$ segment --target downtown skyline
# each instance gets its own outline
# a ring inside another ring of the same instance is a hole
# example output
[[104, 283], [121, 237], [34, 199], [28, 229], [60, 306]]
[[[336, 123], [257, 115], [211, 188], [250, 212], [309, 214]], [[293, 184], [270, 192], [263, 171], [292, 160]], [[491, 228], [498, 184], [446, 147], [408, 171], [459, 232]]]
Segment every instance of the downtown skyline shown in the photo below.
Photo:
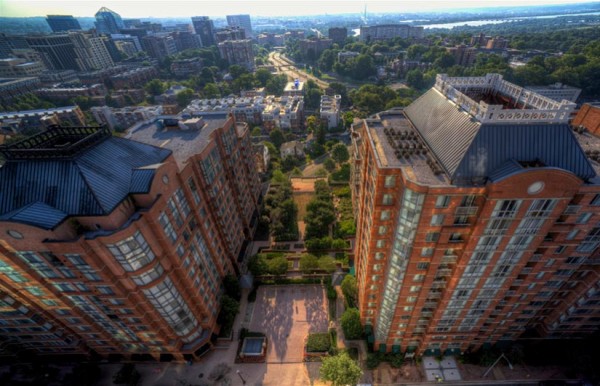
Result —
[[[105, 1], [79, 1], [65, 0], [61, 1], [39, 0], [1, 0], [0, 5], [0, 17], [27, 17], [44, 16], [50, 14], [71, 14], [78, 17], [92, 17], [100, 7], [107, 7], [127, 18], [168, 17], [182, 17], [190, 15], [205, 15], [214, 17], [223, 16], [235, 9], [237, 13], [245, 13], [255, 16], [291, 16], [329, 14], [344, 14], [361, 13], [365, 11], [365, 6], [369, 13], [407, 13], [430, 12], [451, 12], [480, 10], [484, 8], [498, 8], [497, 3], [471, 0], [452, 1], [442, 0], [430, 2], [426, 5], [415, 1], [401, 4], [397, 2], [387, 1], [351, 1], [333, 0], [327, 4], [311, 0], [306, 2], [281, 5], [273, 1], [233, 1], [229, 0], [217, 2], [182, 0], [171, 2], [167, 8], [163, 2], [134, 0], [122, 1], [109, 0]], [[584, 0], [534, 0], [530, 1], [516, 0], [509, 0], [503, 3], [503, 7], [517, 7], [591, 3]]]

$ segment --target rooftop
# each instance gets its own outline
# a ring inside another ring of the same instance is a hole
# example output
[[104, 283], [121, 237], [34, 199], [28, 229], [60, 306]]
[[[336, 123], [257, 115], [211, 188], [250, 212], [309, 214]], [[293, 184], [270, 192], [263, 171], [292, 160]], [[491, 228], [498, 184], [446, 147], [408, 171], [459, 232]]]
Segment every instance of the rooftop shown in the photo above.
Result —
[[0, 169], [0, 220], [24, 223], [47, 229], [52, 229], [70, 216], [88, 216], [105, 215], [113, 211], [116, 206], [130, 194], [147, 192], [154, 177], [154, 169], [170, 155], [170, 151], [113, 136], [108, 129], [96, 127], [66, 127], [54, 126], [46, 131], [1, 149], [7, 161]]
[[177, 162], [179, 168], [182, 169], [190, 157], [200, 152], [212, 141], [211, 134], [217, 129], [223, 126], [228, 118], [227, 114], [225, 114], [203, 116], [205, 124], [200, 130], [184, 130], [177, 128], [163, 128], [159, 122], [155, 122], [151, 124], [142, 126], [127, 133], [126, 138], [130, 139], [162, 148], [171, 150]]
[[[600, 170], [600, 139], [586, 132], [576, 133], [560, 116], [563, 112], [562, 107], [571, 103], [550, 101], [530, 93], [524, 102], [515, 97], [516, 102], [534, 107], [529, 110], [517, 109], [521, 117], [504, 118], [487, 116], [474, 108], [475, 102], [465, 95], [474, 88], [483, 87], [485, 83], [476, 83], [472, 88], [468, 81], [474, 78], [462, 78], [454, 84], [463, 84], [467, 79], [467, 86], [462, 86], [464, 93], [443, 84], [442, 91], [437, 87], [431, 89], [403, 110], [386, 111], [364, 121], [380, 167], [402, 168], [411, 180], [428, 185], [477, 185], [501, 179], [530, 167], [560, 168], [571, 172], [586, 182], [597, 183]], [[501, 102], [507, 101], [510, 91], [503, 96], [498, 90], [495, 94], [488, 94]], [[500, 110], [506, 109], [512, 114], [512, 104], [497, 105]], [[491, 106], [483, 101], [478, 104], [485, 110]], [[535, 109], [536, 103], [545, 106], [546, 110]], [[491, 79], [489, 75], [481, 78], [486, 82]], [[558, 111], [551, 111], [552, 106], [559, 106]], [[523, 117], [526, 112], [537, 117]]]

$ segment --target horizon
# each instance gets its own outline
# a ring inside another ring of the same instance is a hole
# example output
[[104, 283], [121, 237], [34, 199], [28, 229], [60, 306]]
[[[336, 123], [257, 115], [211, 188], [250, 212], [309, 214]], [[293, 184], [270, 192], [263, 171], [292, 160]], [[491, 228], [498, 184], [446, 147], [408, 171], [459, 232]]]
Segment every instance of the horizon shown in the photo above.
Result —
[[430, 2], [426, 5], [420, 2], [412, 1], [401, 4], [395, 1], [356, 1], [330, 0], [327, 4], [314, 0], [309, 0], [301, 3], [285, 4], [271, 0], [264, 1], [230, 0], [216, 2], [187, 0], [176, 0], [165, 6], [164, 2], [155, 0], [100, 1], [94, 0], [0, 0], [0, 17], [45, 17], [49, 15], [72, 15], [76, 17], [92, 17], [102, 7], [106, 7], [126, 18], [180, 18], [196, 16], [222, 17], [233, 14], [248, 14], [255, 17], [274, 17], [345, 14], [362, 14], [366, 7], [368, 13], [407, 14], [429, 12], [457, 12], [461, 11], [536, 6], [555, 6], [577, 4], [598, 4], [598, 2], [586, 0], [506, 0], [499, 6], [497, 2], [470, 0], [461, 0], [457, 1], [439, 0]]

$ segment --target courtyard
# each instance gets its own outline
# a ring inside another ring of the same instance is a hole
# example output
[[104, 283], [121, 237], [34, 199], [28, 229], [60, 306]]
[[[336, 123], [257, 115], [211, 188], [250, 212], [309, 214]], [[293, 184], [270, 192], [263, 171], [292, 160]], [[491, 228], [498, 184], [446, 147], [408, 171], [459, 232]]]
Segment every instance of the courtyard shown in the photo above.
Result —
[[263, 333], [268, 337], [267, 363], [277, 364], [288, 363], [298, 363], [303, 362], [303, 356], [304, 340], [310, 332], [326, 332], [328, 327], [328, 321], [327, 300], [324, 287], [320, 285], [300, 285], [296, 286], [261, 286], [258, 290], [249, 330]]

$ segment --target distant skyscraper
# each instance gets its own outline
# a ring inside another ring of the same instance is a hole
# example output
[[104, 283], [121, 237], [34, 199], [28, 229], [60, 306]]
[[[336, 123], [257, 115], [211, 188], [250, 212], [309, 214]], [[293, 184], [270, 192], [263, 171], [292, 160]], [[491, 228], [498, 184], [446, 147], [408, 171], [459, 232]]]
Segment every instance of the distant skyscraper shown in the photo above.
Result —
[[252, 29], [251, 20], [249, 15], [226, 15], [227, 22], [230, 27], [240, 27], [245, 30], [246, 38], [252, 38], [253, 36]]
[[254, 70], [254, 57], [252, 45], [252, 41], [248, 38], [243, 40], [228, 40], [217, 44], [221, 57], [227, 61], [231, 65], [237, 64], [245, 67], [249, 70]]
[[48, 15], [46, 20], [53, 32], [59, 32], [73, 30], [80, 30], [82, 29], [77, 19], [76, 19], [71, 15]]
[[69, 35], [74, 45], [77, 56], [77, 63], [81, 70], [96, 70], [111, 67], [115, 64], [105, 44], [104, 40], [109, 38], [104, 36], [100, 36], [87, 32], [80, 32], [70, 31]]
[[343, 27], [331, 27], [333, 28], [329, 28], [328, 33], [330, 39], [335, 43], [342, 45], [344, 44], [347, 37], [348, 36], [348, 32], [347, 28]]
[[195, 31], [197, 35], [199, 35], [202, 41], [202, 46], [207, 47], [215, 44], [214, 29], [214, 25], [212, 20], [205, 16], [199, 16], [197, 17], [192, 17], [192, 23]]
[[113, 11], [103, 6], [95, 15], [96, 21], [95, 23], [98, 33], [103, 34], [119, 33], [121, 29], [126, 28], [122, 20], [120, 15]]
[[59, 35], [49, 35], [29, 36], [25, 38], [31, 48], [41, 53], [43, 59], [45, 64], [49, 69], [58, 70], [73, 70], [77, 71], [86, 69], [80, 68], [74, 44], [69, 35], [65, 34], [61, 34]]

